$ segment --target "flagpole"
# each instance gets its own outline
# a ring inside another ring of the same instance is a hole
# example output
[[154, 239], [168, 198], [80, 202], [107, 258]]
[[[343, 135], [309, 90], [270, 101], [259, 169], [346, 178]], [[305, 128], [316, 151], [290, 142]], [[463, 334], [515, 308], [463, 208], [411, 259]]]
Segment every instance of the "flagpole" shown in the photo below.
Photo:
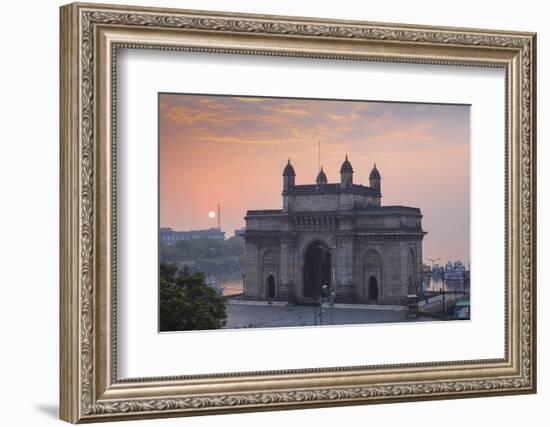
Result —
[[321, 141], [317, 141], [317, 170], [320, 171], [321, 169]]

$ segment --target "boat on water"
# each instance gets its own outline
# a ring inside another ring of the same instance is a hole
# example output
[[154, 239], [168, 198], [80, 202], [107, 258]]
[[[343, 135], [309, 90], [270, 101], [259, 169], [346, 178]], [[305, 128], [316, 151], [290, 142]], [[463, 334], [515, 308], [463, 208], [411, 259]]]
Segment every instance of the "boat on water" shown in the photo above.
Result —
[[442, 269], [434, 269], [432, 272], [432, 278], [435, 279], [441, 279], [444, 275], [444, 270]]
[[459, 282], [463, 282], [465, 277], [466, 270], [464, 265], [461, 261], [457, 261], [453, 264], [450, 260], [445, 267], [443, 276], [446, 281]]
[[462, 282], [464, 279], [464, 274], [459, 272], [452, 271], [450, 272], [445, 272], [445, 274], [444, 276], [446, 281], [448, 282], [452, 281], [453, 282]]
[[470, 319], [470, 300], [468, 299], [461, 299], [456, 302], [452, 316], [452, 318], [459, 320], [466, 320]]

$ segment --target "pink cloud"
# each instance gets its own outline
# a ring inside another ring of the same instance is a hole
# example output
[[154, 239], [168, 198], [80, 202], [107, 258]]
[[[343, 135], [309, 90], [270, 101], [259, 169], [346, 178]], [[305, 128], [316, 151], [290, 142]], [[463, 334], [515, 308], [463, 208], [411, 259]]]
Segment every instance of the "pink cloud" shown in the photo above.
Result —
[[244, 224], [243, 218], [247, 209], [279, 208], [281, 204], [282, 169], [290, 156], [296, 172], [297, 183], [313, 183], [317, 172], [317, 147], [321, 140], [321, 161], [330, 182], [338, 182], [340, 166], [347, 152], [355, 171], [354, 182], [368, 184], [368, 176], [375, 161], [382, 175], [383, 203], [417, 206], [423, 210], [425, 230], [429, 232], [424, 243], [424, 256], [469, 260], [469, 107], [369, 102], [325, 101], [263, 98], [174, 95], [161, 95], [159, 100], [160, 116], [160, 172], [161, 224], [179, 229], [205, 228], [213, 225], [205, 213], [221, 203], [223, 212], [223, 227], [230, 234]]

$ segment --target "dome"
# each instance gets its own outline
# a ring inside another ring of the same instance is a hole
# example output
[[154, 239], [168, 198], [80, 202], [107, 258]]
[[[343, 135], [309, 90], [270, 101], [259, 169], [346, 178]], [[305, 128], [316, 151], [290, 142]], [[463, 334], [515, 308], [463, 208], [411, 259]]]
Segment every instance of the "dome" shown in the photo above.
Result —
[[290, 162], [290, 158], [288, 161], [288, 163], [285, 167], [283, 172], [283, 176], [295, 176], [295, 172], [293, 167]]
[[321, 166], [321, 170], [319, 172], [316, 180], [317, 184], [325, 184], [328, 182], [327, 177]]
[[348, 159], [348, 157], [346, 154], [346, 158], [341, 167], [340, 172], [341, 173], [353, 173], [353, 169], [351, 164]]
[[380, 180], [381, 178], [381, 176], [377, 168], [375, 163], [369, 177], [370, 180], [375, 179]]

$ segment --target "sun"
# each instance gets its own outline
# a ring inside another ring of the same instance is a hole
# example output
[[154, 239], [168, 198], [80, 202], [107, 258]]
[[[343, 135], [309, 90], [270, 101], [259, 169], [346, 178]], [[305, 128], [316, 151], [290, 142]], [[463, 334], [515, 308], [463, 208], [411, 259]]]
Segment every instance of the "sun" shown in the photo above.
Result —
[[217, 215], [216, 214], [214, 211], [210, 211], [208, 214], [208, 216], [211, 218], [213, 218]]

